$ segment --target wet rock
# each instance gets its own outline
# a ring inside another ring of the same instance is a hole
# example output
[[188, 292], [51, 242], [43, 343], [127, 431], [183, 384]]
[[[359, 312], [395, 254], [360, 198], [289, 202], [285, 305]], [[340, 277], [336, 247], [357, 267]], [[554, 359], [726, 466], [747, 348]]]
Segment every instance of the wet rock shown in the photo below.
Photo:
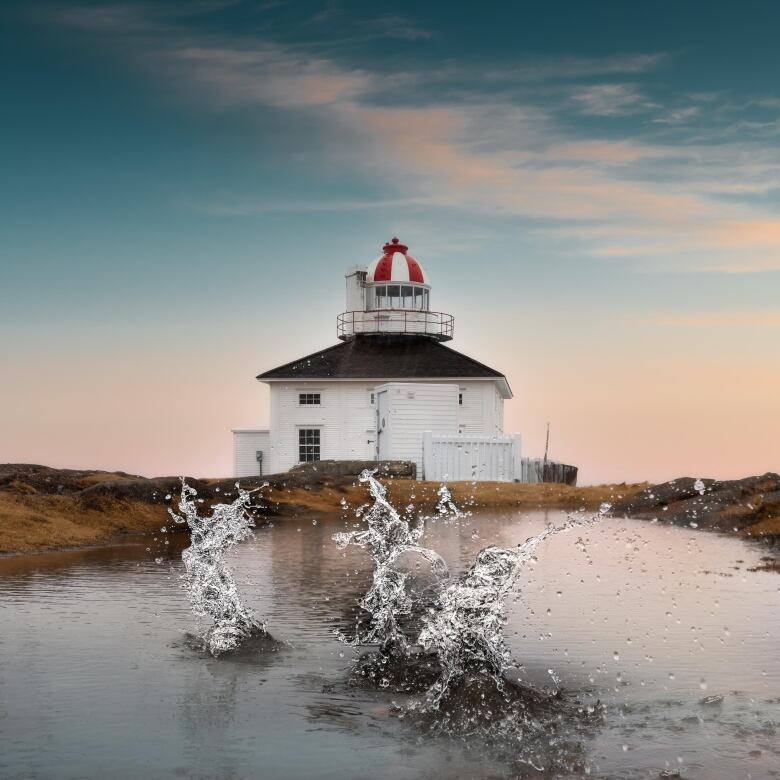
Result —
[[683, 478], [652, 486], [625, 500], [617, 502], [612, 509], [612, 514], [646, 519], [655, 519], [677, 525], [732, 533], [737, 532], [772, 539], [780, 538], [780, 527], [767, 522], [780, 517], [780, 476], [772, 472], [737, 480], [722, 480]]
[[417, 731], [438, 735], [478, 738], [478, 742], [487, 747], [495, 758], [507, 761], [518, 769], [532, 770], [532, 777], [548, 777], [553, 773], [581, 777], [585, 768], [584, 742], [594, 734], [603, 721], [603, 711], [600, 702], [588, 708], [560, 693], [551, 694], [523, 685], [516, 680], [505, 677], [499, 679], [475, 669], [453, 682], [436, 707], [411, 707], [397, 710], [398, 716], [412, 723]]
[[388, 653], [373, 651], [365, 653], [358, 658], [351, 672], [349, 682], [354, 687], [384, 689], [399, 693], [422, 693], [432, 686], [441, 674], [441, 668], [436, 654], [423, 652], [421, 648], [415, 647], [406, 652]]
[[240, 645], [233, 649], [225, 651], [216, 656], [210, 651], [207, 638], [201, 635], [187, 632], [184, 636], [184, 645], [190, 649], [213, 657], [233, 660], [237, 662], [257, 663], [262, 657], [277, 653], [287, 647], [286, 643], [276, 639], [268, 632], [259, 628], [254, 628], [249, 635]]

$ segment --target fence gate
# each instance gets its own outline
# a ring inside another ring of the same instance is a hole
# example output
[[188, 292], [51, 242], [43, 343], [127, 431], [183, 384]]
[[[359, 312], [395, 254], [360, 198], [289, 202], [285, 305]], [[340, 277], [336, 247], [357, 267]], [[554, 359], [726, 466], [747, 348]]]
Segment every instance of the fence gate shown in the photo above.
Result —
[[464, 435], [435, 435], [431, 432], [425, 432], [423, 436], [423, 480], [440, 480], [513, 481], [521, 479], [521, 435], [485, 437], [471, 437]]

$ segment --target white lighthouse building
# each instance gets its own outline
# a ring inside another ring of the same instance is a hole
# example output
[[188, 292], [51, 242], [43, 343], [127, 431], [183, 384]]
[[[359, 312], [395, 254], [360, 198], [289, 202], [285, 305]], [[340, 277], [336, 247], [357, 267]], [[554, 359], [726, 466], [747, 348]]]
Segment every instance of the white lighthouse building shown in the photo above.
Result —
[[518, 479], [520, 464], [519, 436], [503, 436], [503, 402], [513, 396], [504, 374], [444, 345], [454, 335], [454, 317], [431, 309], [431, 286], [425, 270], [396, 237], [383, 247], [383, 254], [367, 267], [356, 266], [346, 272], [346, 310], [337, 317], [338, 344], [263, 372], [256, 378], [270, 387], [270, 423], [267, 429], [234, 429], [234, 472], [239, 477], [283, 472], [299, 463], [320, 460], [406, 460], [416, 462], [418, 477], [429, 479]]

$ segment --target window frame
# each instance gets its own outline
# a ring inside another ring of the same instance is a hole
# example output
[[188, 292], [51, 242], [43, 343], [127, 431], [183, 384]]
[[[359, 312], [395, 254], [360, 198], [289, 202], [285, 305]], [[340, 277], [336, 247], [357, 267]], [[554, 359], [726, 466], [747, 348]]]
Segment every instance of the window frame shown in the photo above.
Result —
[[322, 460], [322, 427], [297, 426], [298, 437], [298, 463], [316, 462]]
[[384, 282], [373, 285], [372, 292], [367, 298], [367, 311], [395, 310], [416, 311], [429, 311], [429, 288], [424, 284], [417, 282]]
[[[298, 407], [318, 406], [322, 406], [322, 391], [307, 391], [309, 390], [302, 391], [298, 390]], [[308, 399], [310, 400], [303, 400]]]

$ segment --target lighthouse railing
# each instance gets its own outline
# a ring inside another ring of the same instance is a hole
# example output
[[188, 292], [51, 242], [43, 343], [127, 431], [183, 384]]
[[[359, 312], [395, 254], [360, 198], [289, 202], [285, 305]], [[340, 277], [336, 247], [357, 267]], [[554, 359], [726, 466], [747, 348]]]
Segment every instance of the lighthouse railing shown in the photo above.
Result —
[[339, 314], [337, 318], [337, 334], [339, 338], [346, 339], [359, 334], [393, 334], [428, 335], [440, 340], [450, 340], [454, 333], [454, 316], [448, 313], [414, 310], [376, 309], [367, 311], [350, 311]]

